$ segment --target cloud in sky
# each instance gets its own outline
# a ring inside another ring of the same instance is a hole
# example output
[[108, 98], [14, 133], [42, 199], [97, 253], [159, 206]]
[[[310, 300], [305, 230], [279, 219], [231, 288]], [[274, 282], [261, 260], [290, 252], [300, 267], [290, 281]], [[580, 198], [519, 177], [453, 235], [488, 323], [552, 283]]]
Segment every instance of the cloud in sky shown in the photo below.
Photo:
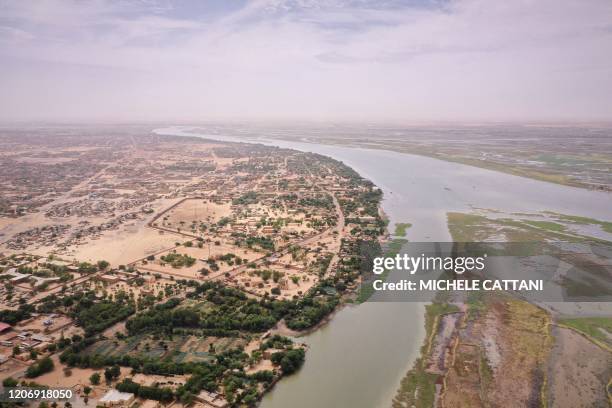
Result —
[[391, 120], [409, 121], [420, 120], [612, 120], [612, 3], [608, 0], [420, 0], [381, 0], [125, 1], [0, 0], [0, 120], [181, 120], [238, 119]]

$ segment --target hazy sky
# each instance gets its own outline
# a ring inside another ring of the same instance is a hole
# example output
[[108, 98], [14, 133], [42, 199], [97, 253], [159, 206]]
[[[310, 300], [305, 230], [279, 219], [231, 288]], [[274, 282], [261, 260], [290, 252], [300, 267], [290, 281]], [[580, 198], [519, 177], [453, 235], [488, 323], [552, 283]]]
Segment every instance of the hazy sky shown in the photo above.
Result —
[[402, 120], [478, 120], [612, 120], [612, 0], [282, 0], [118, 1], [0, 0], [0, 120], [167, 120], [182, 121], [226, 119]]

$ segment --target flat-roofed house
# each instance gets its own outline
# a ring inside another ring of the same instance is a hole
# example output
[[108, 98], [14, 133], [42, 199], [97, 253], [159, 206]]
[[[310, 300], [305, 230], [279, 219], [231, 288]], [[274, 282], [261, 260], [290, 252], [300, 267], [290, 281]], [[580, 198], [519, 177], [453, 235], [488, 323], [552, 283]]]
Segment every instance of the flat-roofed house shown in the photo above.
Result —
[[110, 389], [105, 395], [100, 398], [99, 402], [102, 406], [109, 407], [127, 407], [133, 402], [135, 397], [133, 393], [121, 392], [115, 389]]
[[204, 390], [197, 395], [195, 399], [215, 408], [225, 408], [229, 406], [229, 404], [225, 398], [219, 394], [218, 394]]
[[120, 278], [117, 276], [115, 275], [105, 274], [101, 276], [100, 275], [100, 280], [101, 280], [108, 283], [114, 283], [119, 282]]

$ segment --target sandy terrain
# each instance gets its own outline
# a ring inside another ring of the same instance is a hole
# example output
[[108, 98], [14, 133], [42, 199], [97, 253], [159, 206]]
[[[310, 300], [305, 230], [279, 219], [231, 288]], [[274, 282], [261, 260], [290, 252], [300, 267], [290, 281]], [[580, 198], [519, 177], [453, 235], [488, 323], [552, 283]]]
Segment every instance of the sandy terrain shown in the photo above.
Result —
[[[52, 357], [56, 368], [51, 372], [38, 377], [35, 380], [37, 383], [51, 387], [62, 388], [72, 388], [76, 394], [73, 406], [78, 407], [96, 406], [97, 401], [108, 391], [109, 387], [104, 383], [103, 370], [72, 368], [66, 372], [62, 369], [57, 355]], [[84, 386], [89, 386], [93, 389], [89, 396], [89, 400], [86, 405], [78, 395], [83, 395], [82, 390]], [[102, 377], [101, 384], [97, 386], [93, 386], [90, 382], [89, 378], [94, 372], [98, 372]], [[121, 367], [121, 379], [130, 375], [131, 368]]]
[[159, 292], [163, 292], [165, 287], [169, 285], [173, 285], [173, 282], [167, 280], [159, 281], [147, 282], [140, 286], [134, 284], [130, 284], [126, 282], [119, 282], [112, 284], [104, 285], [103, 283], [96, 286], [97, 294], [104, 294], [102, 293], [110, 294], [114, 296], [121, 292], [124, 292], [129, 295], [133, 295], [134, 300], [138, 301], [140, 297], [151, 295], [156, 297]]
[[451, 342], [456, 328], [460, 320], [463, 316], [463, 313], [449, 313], [440, 317], [429, 360], [429, 366], [427, 367], [427, 371], [439, 374], [443, 374], [446, 370], [448, 368], [446, 358], [447, 348], [451, 348]]
[[85, 261], [94, 262], [100, 259], [105, 259], [114, 266], [121, 264], [126, 264], [134, 260], [160, 251], [166, 248], [172, 247], [177, 240], [180, 241], [180, 237], [175, 235], [166, 233], [162, 234], [157, 230], [149, 228], [135, 228], [122, 231], [116, 231], [111, 234], [108, 234], [94, 243], [74, 248], [71, 254], [74, 258]]
[[36, 378], [35, 382], [52, 387], [67, 387], [71, 388], [77, 385], [90, 385], [89, 377], [95, 372], [100, 370], [74, 368], [70, 369], [70, 376], [66, 376], [59, 361], [59, 356], [55, 354], [52, 358], [55, 368], [52, 372], [44, 374]]
[[[265, 254], [233, 245], [224, 240], [219, 240], [220, 244], [216, 246], [214, 242], [210, 243], [205, 242], [202, 248], [198, 248], [195, 241], [194, 246], [190, 247], [179, 246], [160, 253], [156, 257], [155, 261], [146, 264], [138, 263], [136, 267], [145, 271], [158, 272], [184, 278], [202, 278], [203, 276], [199, 271], [203, 268], [210, 269], [209, 265], [204, 261], [210, 257], [215, 258], [230, 253], [232, 253], [241, 258], [250, 261], [260, 258]], [[160, 257], [166, 255], [174, 250], [178, 254], [185, 254], [196, 259], [196, 263], [190, 267], [174, 268], [168, 264], [161, 265], [162, 261]], [[217, 261], [219, 267], [219, 271], [211, 272], [210, 276], [221, 276], [226, 272], [235, 269], [237, 265], [230, 265], [225, 262]]]
[[612, 376], [612, 354], [603, 350], [573, 330], [554, 326], [553, 332], [556, 341], [553, 347], [549, 364], [549, 406], [561, 408], [570, 407], [607, 407], [609, 403], [605, 392], [606, 384]]
[[[24, 373], [28, 366], [28, 364], [12, 358], [6, 362], [0, 365], [0, 377], [4, 379], [5, 378], [11, 377], [15, 378], [19, 377], [23, 373]], [[8, 354], [3, 354], [6, 356]]]
[[[256, 294], [262, 296], [266, 293], [271, 294], [271, 288], [279, 287], [281, 291], [280, 299], [291, 299], [296, 295], [304, 294], [313, 286], [318, 282], [319, 278], [315, 275], [307, 273], [306, 270], [289, 268], [273, 264], [267, 269], [281, 273], [282, 277], [276, 282], [270, 277], [267, 281], [255, 270], [247, 270], [247, 272], [241, 274], [230, 284], [237, 284], [248, 291]], [[293, 276], [298, 279], [297, 283], [292, 280]]]
[[0, 217], [0, 233], [2, 233], [2, 230], [6, 227], [14, 223], [17, 220], [14, 218]]
[[248, 368], [246, 371], [247, 374], [251, 374], [255, 373], [259, 371], [269, 370], [270, 371], [274, 370], [274, 367], [271, 361], [271, 360], [266, 359], [262, 359], [262, 360], [253, 366]]
[[31, 319], [24, 324], [20, 324], [18, 327], [19, 330], [26, 330], [31, 331], [35, 333], [48, 333], [52, 332], [54, 334], [50, 337], [59, 337], [60, 334], [56, 332], [68, 326], [72, 323], [72, 319], [66, 316], [62, 315], [56, 315], [52, 320], [52, 324], [48, 326], [44, 326], [43, 322], [49, 318], [45, 315], [42, 315]]
[[189, 199], [184, 201], [164, 214], [157, 222], [158, 225], [166, 228], [173, 229], [179, 228], [183, 231], [190, 233], [192, 222], [196, 221], [196, 230], [198, 222], [211, 223], [217, 223], [222, 217], [227, 217], [231, 215], [231, 203], [218, 204], [207, 200], [197, 199]]
[[[480, 395], [481, 383], [482, 380], [478, 374], [479, 354], [480, 352], [477, 346], [466, 344], [460, 344], [456, 349], [454, 363], [445, 378], [447, 388], [442, 400], [445, 407], [480, 407], [484, 406]], [[516, 406], [524, 406], [520, 404]]]

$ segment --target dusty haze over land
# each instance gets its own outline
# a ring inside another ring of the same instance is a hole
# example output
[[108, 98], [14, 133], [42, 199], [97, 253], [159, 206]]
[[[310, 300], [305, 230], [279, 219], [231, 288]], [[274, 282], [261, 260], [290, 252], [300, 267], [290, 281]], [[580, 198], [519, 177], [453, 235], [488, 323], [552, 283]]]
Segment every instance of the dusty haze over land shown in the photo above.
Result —
[[612, 120], [612, 4], [606, 0], [481, 1], [477, 0], [437, 1], [285, 0], [177, 2], [153, 1], [116, 2], [101, 0], [89, 2], [0, 0], [0, 120], [194, 120], [223, 119], [414, 120], [510, 120], [589, 121]]

